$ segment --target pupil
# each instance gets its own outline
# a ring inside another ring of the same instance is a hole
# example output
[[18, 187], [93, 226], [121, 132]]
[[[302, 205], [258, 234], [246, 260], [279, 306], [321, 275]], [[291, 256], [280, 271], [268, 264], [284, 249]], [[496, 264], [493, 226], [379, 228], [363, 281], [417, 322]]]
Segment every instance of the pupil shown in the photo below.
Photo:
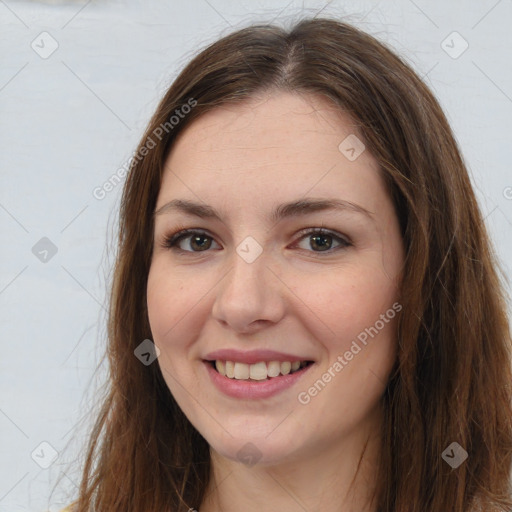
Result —
[[[315, 240], [315, 244], [318, 242], [316, 242], [318, 239], [322, 239], [324, 240], [327, 238], [329, 238], [329, 235], [327, 235], [317, 236], [319, 235], [313, 237], [314, 241]], [[325, 245], [320, 245], [321, 249], [324, 250], [325, 250], [326, 246], [327, 245], [329, 246], [330, 244], [323, 244]], [[330, 247], [327, 247], [327, 248], [328, 249]]]
[[[192, 243], [196, 243], [197, 241], [202, 239], [205, 240], [209, 237], [202, 235], [196, 235], [198, 236], [194, 236], [192, 240]], [[205, 248], [204, 247], [205, 244], [202, 245], [201, 244], [197, 245], [201, 248]], [[206, 244], [207, 246], [207, 241]]]

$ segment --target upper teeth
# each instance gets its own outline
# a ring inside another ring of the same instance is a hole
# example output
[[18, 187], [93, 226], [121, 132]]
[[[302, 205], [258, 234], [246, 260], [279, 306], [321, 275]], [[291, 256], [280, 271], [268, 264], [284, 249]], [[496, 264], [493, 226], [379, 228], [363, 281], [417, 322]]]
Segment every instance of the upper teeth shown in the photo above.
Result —
[[215, 360], [215, 367], [220, 374], [229, 378], [241, 380], [253, 379], [254, 380], [264, 380], [268, 377], [276, 377], [280, 374], [285, 375], [297, 370], [302, 366], [304, 366], [308, 363], [299, 361], [287, 362], [271, 361], [267, 363], [262, 361], [255, 364], [247, 364], [239, 362]]

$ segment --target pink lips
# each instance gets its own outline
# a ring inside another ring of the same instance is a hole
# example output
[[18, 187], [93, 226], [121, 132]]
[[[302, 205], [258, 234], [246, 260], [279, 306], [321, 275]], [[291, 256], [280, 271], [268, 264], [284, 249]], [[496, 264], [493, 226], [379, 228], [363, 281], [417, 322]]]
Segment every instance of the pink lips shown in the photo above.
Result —
[[210, 353], [205, 356], [204, 365], [207, 372], [211, 380], [217, 389], [228, 396], [241, 399], [250, 399], [267, 398], [275, 395], [291, 387], [300, 380], [303, 376], [313, 365], [308, 365], [293, 373], [276, 377], [261, 381], [243, 380], [232, 379], [222, 375], [213, 368], [211, 361], [217, 360], [239, 362], [247, 364], [253, 364], [263, 361], [267, 362], [272, 361], [311, 361], [311, 358], [268, 350], [239, 351], [232, 349], [222, 349]]

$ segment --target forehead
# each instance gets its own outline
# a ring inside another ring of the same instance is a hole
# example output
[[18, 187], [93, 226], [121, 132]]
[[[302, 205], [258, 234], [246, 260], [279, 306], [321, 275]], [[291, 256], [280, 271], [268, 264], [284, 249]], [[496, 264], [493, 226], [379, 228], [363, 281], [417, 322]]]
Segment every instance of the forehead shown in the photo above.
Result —
[[244, 103], [219, 107], [199, 117], [179, 135], [167, 159], [158, 203], [178, 197], [203, 200], [211, 204], [215, 201], [229, 201], [230, 205], [248, 206], [253, 203], [264, 209], [276, 200], [283, 202], [309, 195], [329, 197], [337, 196], [348, 201], [363, 203], [373, 212], [385, 194], [377, 161], [364, 149], [356, 159], [350, 159], [342, 152], [359, 140], [358, 153], [364, 148], [362, 138], [351, 118], [327, 100], [317, 96], [284, 92], [252, 99]]
[[[213, 151], [220, 149], [237, 151], [241, 149], [258, 151], [264, 148], [272, 155], [291, 148], [296, 148], [301, 153], [310, 152], [313, 146], [328, 148], [336, 151], [341, 138], [355, 133], [361, 139], [356, 123], [343, 111], [331, 101], [324, 97], [311, 94], [284, 92], [275, 92], [253, 97], [241, 103], [223, 105], [205, 113], [179, 134], [174, 146], [175, 151], [193, 146], [197, 149], [206, 149]], [[233, 143], [240, 143], [235, 147]]]

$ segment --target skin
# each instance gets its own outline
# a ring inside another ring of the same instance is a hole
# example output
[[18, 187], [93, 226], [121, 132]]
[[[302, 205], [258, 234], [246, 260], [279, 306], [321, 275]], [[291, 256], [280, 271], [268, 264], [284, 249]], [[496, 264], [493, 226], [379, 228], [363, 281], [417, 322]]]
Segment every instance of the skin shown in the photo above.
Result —
[[[241, 104], [220, 107], [200, 117], [180, 134], [168, 158], [155, 211], [172, 199], [183, 198], [210, 205], [222, 213], [222, 221], [194, 217], [174, 211], [155, 215], [154, 247], [147, 288], [148, 313], [154, 341], [160, 351], [158, 362], [169, 389], [188, 418], [211, 446], [213, 477], [200, 512], [321, 510], [325, 512], [371, 512], [377, 510], [368, 501], [374, 489], [382, 419], [380, 401], [396, 356], [396, 318], [387, 322], [349, 362], [338, 372], [331, 367], [364, 329], [374, 325], [399, 299], [399, 279], [405, 255], [397, 217], [374, 158], [367, 149], [352, 162], [337, 147], [350, 134], [359, 133], [350, 118], [322, 97], [275, 91]], [[212, 384], [201, 358], [218, 348], [269, 349], [295, 354], [316, 362], [296, 385], [270, 398], [256, 400], [231, 398], [221, 393]], [[267, 217], [276, 204], [306, 198], [336, 198], [350, 201], [371, 212], [369, 216], [351, 211], [325, 210], [272, 222]], [[191, 236], [180, 241], [181, 254], [162, 246], [164, 237], [184, 228], [198, 228], [208, 234], [195, 245]], [[352, 242], [348, 247], [335, 238], [323, 239], [331, 249], [323, 252], [311, 234], [299, 234], [302, 229], [323, 227]], [[263, 248], [259, 257], [250, 264], [237, 254], [236, 247], [249, 235]], [[331, 381], [305, 405], [297, 399], [331, 368]], [[243, 464], [236, 454], [249, 441], [257, 448], [260, 458], [255, 465]]]

